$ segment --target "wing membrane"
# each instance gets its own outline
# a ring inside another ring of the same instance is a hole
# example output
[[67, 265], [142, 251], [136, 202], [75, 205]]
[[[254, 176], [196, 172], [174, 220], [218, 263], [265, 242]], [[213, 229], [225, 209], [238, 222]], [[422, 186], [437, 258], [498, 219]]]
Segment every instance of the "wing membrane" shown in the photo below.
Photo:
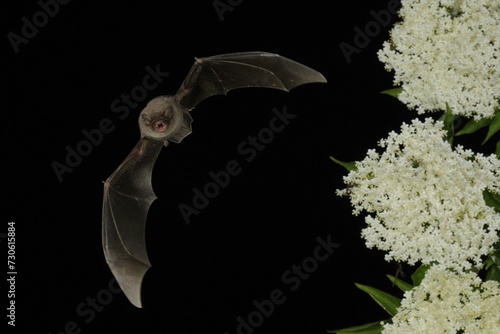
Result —
[[256, 87], [273, 88], [288, 91], [302, 84], [327, 81], [322, 74], [306, 66], [276, 54], [261, 52], [244, 52], [242, 53], [232, 53], [197, 59], [177, 93], [180, 104], [187, 108], [191, 109], [203, 100], [213, 95], [226, 94], [229, 90], [247, 87]]
[[147, 254], [145, 240], [145, 226], [150, 205], [156, 198], [151, 183], [152, 170], [163, 143], [142, 138], [132, 151], [108, 179], [104, 185], [104, 191], [102, 225], [103, 248], [108, 265], [128, 299], [137, 307], [142, 307], [140, 294], [142, 280], [146, 272], [151, 266]]

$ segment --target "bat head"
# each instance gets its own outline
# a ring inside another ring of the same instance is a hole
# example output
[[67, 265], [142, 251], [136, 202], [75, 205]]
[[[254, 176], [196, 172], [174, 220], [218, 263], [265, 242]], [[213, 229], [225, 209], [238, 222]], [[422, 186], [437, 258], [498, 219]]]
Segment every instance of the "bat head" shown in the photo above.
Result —
[[186, 109], [181, 106], [173, 96], [160, 96], [150, 100], [139, 116], [139, 125], [142, 136], [153, 140], [162, 141], [167, 145], [169, 141], [178, 143], [184, 138], [192, 132], [191, 127], [192, 119]]

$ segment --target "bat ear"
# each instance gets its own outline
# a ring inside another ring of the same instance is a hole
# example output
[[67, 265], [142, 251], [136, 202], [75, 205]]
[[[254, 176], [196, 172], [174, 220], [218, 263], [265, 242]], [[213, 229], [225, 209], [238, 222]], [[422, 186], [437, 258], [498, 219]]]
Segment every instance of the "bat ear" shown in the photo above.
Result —
[[191, 124], [193, 120], [189, 113], [185, 112], [182, 112], [183, 117], [182, 122], [179, 128], [172, 136], [168, 138], [168, 141], [171, 141], [175, 143], [180, 143], [184, 138], [190, 134], [191, 134], [192, 130]]

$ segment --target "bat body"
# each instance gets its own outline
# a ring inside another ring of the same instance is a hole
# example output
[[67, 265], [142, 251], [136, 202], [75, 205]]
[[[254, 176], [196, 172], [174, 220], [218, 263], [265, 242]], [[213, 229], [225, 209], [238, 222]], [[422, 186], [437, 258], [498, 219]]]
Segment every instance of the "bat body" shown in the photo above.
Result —
[[232, 89], [248, 87], [264, 87], [288, 91], [297, 86], [308, 83], [323, 83], [327, 80], [318, 72], [301, 64], [278, 55], [262, 52], [242, 52], [197, 59], [176, 94], [156, 97], [148, 103], [139, 116], [139, 125], [141, 137], [135, 148], [104, 183], [104, 192], [102, 218], [102, 239], [105, 258], [112, 272], [123, 291], [132, 304], [142, 308], [141, 295], [141, 286], [144, 275], [151, 265], [146, 252], [145, 235], [145, 226], [150, 205], [156, 198], [151, 182], [152, 171], [157, 158], [163, 146], [167, 146], [169, 142], [179, 143], [192, 132], [190, 111], [203, 100], [214, 95], [225, 94]]

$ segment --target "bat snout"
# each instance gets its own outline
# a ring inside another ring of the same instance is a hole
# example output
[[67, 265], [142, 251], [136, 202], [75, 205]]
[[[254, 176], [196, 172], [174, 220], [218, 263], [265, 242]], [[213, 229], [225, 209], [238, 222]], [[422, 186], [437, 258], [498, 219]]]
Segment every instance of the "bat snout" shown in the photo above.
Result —
[[184, 119], [182, 108], [180, 106], [173, 96], [160, 96], [150, 101], [142, 111], [139, 118], [139, 125], [141, 132], [141, 136], [151, 139], [165, 142], [172, 137], [176, 137], [176, 133], [182, 126]]
[[158, 133], [162, 133], [166, 132], [169, 126], [168, 127], [168, 123], [162, 120], [158, 120], [153, 123], [153, 130]]

